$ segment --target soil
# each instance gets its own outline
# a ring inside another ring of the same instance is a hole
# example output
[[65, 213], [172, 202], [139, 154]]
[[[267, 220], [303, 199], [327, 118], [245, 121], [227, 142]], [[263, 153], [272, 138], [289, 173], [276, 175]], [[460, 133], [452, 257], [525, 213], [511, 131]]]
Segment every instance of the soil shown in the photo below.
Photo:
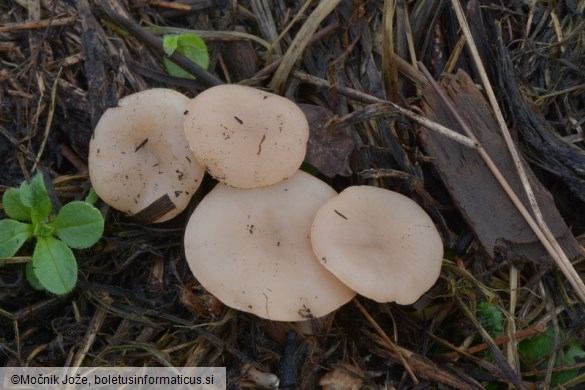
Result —
[[[423, 114], [420, 92], [429, 84], [415, 63], [423, 62], [435, 78], [465, 71], [474, 86], [473, 94], [486, 94], [475, 60], [483, 63], [514, 141], [544, 191], [565, 236], [571, 240], [573, 266], [582, 281], [585, 274], [583, 247], [585, 227], [585, 102], [583, 70], [585, 3], [569, 0], [550, 2], [484, 1], [462, 1], [479, 54], [476, 58], [466, 47], [452, 3], [445, 1], [265, 1], [261, 0], [99, 1], [7, 0], [0, 3], [0, 193], [44, 172], [55, 210], [69, 201], [85, 199], [91, 188], [87, 167], [88, 148], [94, 126], [105, 110], [123, 96], [152, 87], [172, 88], [192, 97], [214, 84], [237, 82], [278, 93], [302, 105], [312, 119], [310, 149], [303, 169], [330, 183], [338, 191], [350, 185], [374, 185], [403, 193], [418, 202], [432, 217], [446, 244], [443, 268], [439, 281], [413, 306], [378, 303], [359, 296], [327, 317], [309, 320], [310, 334], [295, 323], [269, 321], [225, 306], [202, 287], [189, 270], [182, 248], [183, 231], [191, 212], [217, 181], [208, 176], [186, 211], [168, 223], [148, 224], [110, 208], [100, 200], [96, 205], [105, 217], [105, 234], [93, 248], [75, 251], [79, 270], [77, 287], [62, 297], [33, 289], [25, 278], [23, 262], [30, 261], [35, 242], [24, 245], [13, 262], [0, 266], [0, 366], [226, 366], [229, 389], [272, 387], [276, 376], [282, 388], [314, 389], [328, 372], [343, 383], [330, 389], [441, 388], [531, 388], [564, 383], [568, 388], [583, 386], [585, 331], [584, 301], [550, 258], [525, 256], [519, 263], [506, 251], [498, 253], [483, 240], [486, 225], [481, 213], [471, 215], [459, 199], [474, 191], [489, 191], [473, 185], [455, 185], [448, 166], [439, 164], [440, 142], [426, 149], [420, 132], [431, 131], [406, 111]], [[193, 30], [206, 42], [211, 61], [206, 71], [175, 52], [171, 58], [196, 77], [188, 80], [165, 74], [160, 34], [177, 33], [179, 29]], [[536, 361], [522, 344], [549, 329], [550, 351]], [[515, 226], [503, 215], [493, 222], [507, 227], [494, 239], [514, 241]], [[567, 358], [568, 345], [576, 345], [572, 360]]]

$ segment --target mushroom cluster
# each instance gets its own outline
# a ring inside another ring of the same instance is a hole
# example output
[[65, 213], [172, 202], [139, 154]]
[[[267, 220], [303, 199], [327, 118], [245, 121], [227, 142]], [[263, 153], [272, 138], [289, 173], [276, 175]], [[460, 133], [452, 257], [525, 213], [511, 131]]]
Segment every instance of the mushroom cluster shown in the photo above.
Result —
[[205, 170], [221, 182], [200, 201], [190, 218], [184, 235], [185, 255], [191, 270], [201, 285], [228, 306], [272, 320], [295, 321], [324, 316], [351, 300], [357, 293], [380, 302], [413, 303], [436, 282], [440, 272], [443, 253], [442, 241], [431, 219], [419, 205], [402, 195], [388, 190], [367, 186], [348, 187], [338, 195], [328, 184], [298, 169], [305, 156], [310, 128], [301, 109], [291, 101], [275, 94], [240, 85], [221, 85], [204, 91], [191, 100], [175, 91], [155, 89], [138, 93], [121, 99], [118, 107], [107, 110], [97, 125], [90, 147], [89, 165], [92, 184], [100, 197], [113, 207], [134, 215], [162, 196], [170, 197], [175, 208], [155, 222], [168, 220], [183, 210], [198, 187]]
[[349, 301], [357, 293], [380, 302], [414, 303], [439, 277], [443, 253], [442, 241], [430, 217], [413, 200], [389, 190], [366, 186], [350, 187], [338, 194], [324, 182], [299, 170], [306, 151], [309, 128], [304, 113], [292, 102], [274, 94], [243, 86], [225, 85], [208, 89], [192, 100], [187, 109], [185, 124], [187, 139], [198, 161], [220, 182], [200, 203], [191, 216], [185, 232], [185, 254], [191, 270], [202, 285], [228, 306], [273, 320], [297, 321], [326, 315]]
[[220, 183], [203, 199], [194, 211], [188, 223], [185, 233], [185, 254], [190, 267], [199, 282], [209, 291], [228, 306], [274, 320], [295, 321], [326, 315], [349, 301], [356, 293], [319, 264], [311, 248], [310, 231], [314, 216], [320, 206], [336, 195], [335, 191], [324, 182], [302, 171], [298, 171], [288, 179], [272, 185], [251, 189], [240, 189]]

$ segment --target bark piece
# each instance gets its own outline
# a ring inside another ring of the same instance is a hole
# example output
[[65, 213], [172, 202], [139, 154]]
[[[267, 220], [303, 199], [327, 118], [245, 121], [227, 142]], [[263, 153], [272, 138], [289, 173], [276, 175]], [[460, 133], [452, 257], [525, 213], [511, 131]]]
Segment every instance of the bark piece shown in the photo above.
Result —
[[[540, 267], [547, 268], [552, 267], [552, 260], [544, 248], [476, 151], [462, 145], [427, 129], [422, 129], [420, 136], [424, 147], [428, 154], [433, 157], [433, 162], [459, 210], [475, 233], [488, 255], [497, 260], [508, 260], [514, 263], [533, 263]], [[456, 75], [443, 81], [443, 87], [462, 117], [471, 127], [473, 132], [527, 208], [531, 209], [513, 162], [511, 158], [489, 104], [466, 73], [459, 71]], [[540, 183], [525, 162], [524, 164], [528, 177], [545, 220], [570, 259], [576, 258], [580, 253], [578, 244], [555, 207], [554, 198]], [[456, 121], [449, 113], [433, 90], [429, 87], [422, 92], [422, 109], [428, 118], [454, 130], [463, 133]]]

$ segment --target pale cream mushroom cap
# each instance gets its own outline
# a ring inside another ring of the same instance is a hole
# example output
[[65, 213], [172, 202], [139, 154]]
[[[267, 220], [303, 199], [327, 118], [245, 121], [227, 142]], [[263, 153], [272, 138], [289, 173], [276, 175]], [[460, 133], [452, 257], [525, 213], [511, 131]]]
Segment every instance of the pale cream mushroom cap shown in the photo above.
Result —
[[239, 189], [220, 183], [202, 200], [191, 216], [186, 229], [184, 241], [186, 258], [191, 270], [201, 285], [228, 306], [272, 320], [295, 321], [324, 316], [349, 301], [356, 294], [320, 265], [312, 251], [309, 236], [314, 214], [321, 205], [337, 194], [327, 184], [306, 173], [299, 171], [288, 179], [274, 185], [253, 189]]
[[443, 257], [443, 246], [441, 238], [431, 219], [421, 207], [410, 199], [396, 192], [369, 186], [353, 186], [346, 189], [323, 205], [317, 212], [311, 232], [312, 247], [321, 264], [352, 289], [364, 296], [379, 302], [396, 302], [400, 304], [413, 304], [435, 283], [439, 276]]
[[206, 167], [212, 176], [229, 185], [241, 188], [254, 188], [274, 184], [294, 174], [303, 162], [305, 156], [309, 133], [308, 123], [302, 111], [295, 103], [281, 96], [250, 87], [229, 84], [212, 87], [202, 92], [190, 102], [185, 119], [185, 132], [196, 157], [201, 164]]
[[155, 222], [166, 221], [184, 210], [199, 186], [205, 170], [195, 159], [185, 137], [183, 126], [184, 114], [190, 99], [178, 92], [168, 89], [150, 89], [127, 96], [119, 100], [117, 107], [109, 108], [99, 120], [90, 143], [88, 163], [91, 182], [96, 192], [102, 200], [114, 208], [129, 214], [136, 214], [167, 193], [176, 208], [165, 214]]

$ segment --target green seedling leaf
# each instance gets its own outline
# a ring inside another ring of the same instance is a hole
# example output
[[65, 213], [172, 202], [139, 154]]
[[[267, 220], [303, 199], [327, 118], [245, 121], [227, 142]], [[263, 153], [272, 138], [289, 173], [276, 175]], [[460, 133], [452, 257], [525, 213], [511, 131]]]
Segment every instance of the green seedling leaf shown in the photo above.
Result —
[[[561, 365], [573, 365], [585, 361], [585, 353], [584, 346], [577, 341], [573, 341], [568, 345], [568, 349], [564, 355], [564, 358], [560, 359], [557, 359], [557, 363]], [[577, 368], [564, 371], [559, 373], [555, 375], [551, 378], [551, 384], [554, 386], [565, 383], [575, 378], [579, 375], [579, 368]]]
[[554, 347], [554, 332], [552, 327], [549, 327], [545, 333], [537, 335], [529, 339], [523, 340], [519, 343], [519, 352], [522, 359], [529, 365], [534, 365], [541, 361], [542, 361], [552, 354]]
[[49, 215], [51, 213], [52, 205], [43, 180], [42, 174], [37, 174], [33, 179], [30, 185], [26, 183], [22, 183], [19, 189], [20, 196], [22, 204], [31, 209], [31, 219], [34, 224], [42, 223]]
[[43, 223], [42, 222], [35, 225], [33, 225], [33, 235], [36, 237], [44, 237], [53, 236], [54, 234], [55, 228], [49, 224]]
[[87, 196], [85, 200], [85, 202], [90, 204], [93, 205], [97, 202], [99, 198], [97, 194], [93, 188], [90, 188], [89, 194]]
[[63, 242], [53, 237], [39, 237], [33, 255], [33, 267], [34, 273], [40, 284], [47, 290], [52, 293], [60, 295], [70, 292], [75, 286], [77, 279], [77, 265], [76, 260], [70, 248]]
[[104, 226], [104, 221], [100, 211], [90, 204], [82, 201], [74, 201], [62, 207], [53, 224], [57, 236], [66, 244], [73, 248], [80, 249], [89, 247], [96, 243], [103, 234]]
[[481, 322], [488, 332], [492, 337], [500, 337], [503, 333], [503, 316], [501, 311], [497, 307], [490, 305], [487, 301], [482, 301], [477, 304], [476, 316], [480, 319]]
[[[546, 366], [548, 359], [553, 352], [555, 344], [554, 337], [554, 330], [550, 326], [544, 334], [537, 335], [529, 339], [521, 341], [519, 345], [519, 351], [523, 362], [532, 367], [542, 368]], [[585, 350], [583, 345], [577, 341], [572, 341], [564, 348], [565, 352], [559, 351], [555, 362], [555, 366], [570, 366], [585, 360]], [[551, 385], [555, 386], [572, 380], [579, 375], [579, 368], [575, 368], [553, 374], [551, 378]], [[565, 332], [561, 329], [560, 334], [561, 341], [565, 336]]]
[[31, 211], [29, 207], [25, 206], [22, 202], [20, 194], [20, 190], [16, 188], [10, 188], [4, 193], [2, 201], [4, 210], [7, 216], [13, 219], [21, 221], [31, 221]]
[[[210, 60], [206, 44], [201, 38], [194, 34], [183, 34], [179, 35], [165, 35], [163, 38], [163, 47], [166, 54], [169, 55], [176, 51], [182, 54], [201, 67], [207, 70]], [[165, 57], [163, 60], [166, 72], [172, 76], [185, 78], [194, 79], [195, 77]]]
[[42, 291], [46, 289], [43, 286], [39, 281], [34, 272], [33, 262], [28, 262], [25, 267], [25, 273], [27, 280], [31, 286], [32, 288]]
[[33, 236], [33, 230], [32, 225], [9, 219], [0, 220], [0, 258], [11, 257], [15, 255], [25, 242]]
[[179, 38], [181, 35], [176, 34], [178, 35], [167, 35], [163, 36], [163, 49], [166, 55], [169, 56], [173, 54], [178, 48], [179, 44]]

